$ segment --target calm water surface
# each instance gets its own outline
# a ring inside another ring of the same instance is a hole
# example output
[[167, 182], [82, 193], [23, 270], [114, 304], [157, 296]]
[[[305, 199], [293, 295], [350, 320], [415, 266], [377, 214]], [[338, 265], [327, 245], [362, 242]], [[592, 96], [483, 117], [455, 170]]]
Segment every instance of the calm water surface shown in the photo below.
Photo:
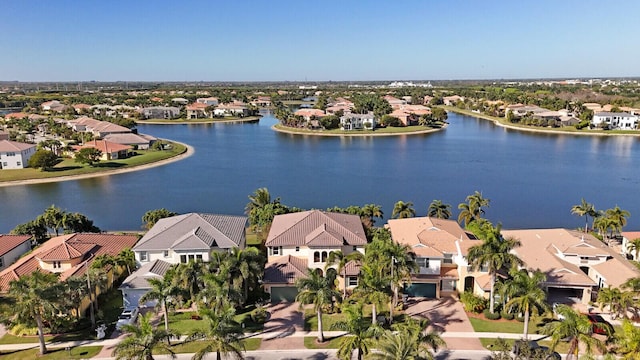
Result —
[[17, 224], [33, 219], [52, 203], [68, 211], [86, 214], [105, 230], [125, 230], [140, 229], [142, 215], [148, 210], [164, 207], [176, 212], [202, 212], [242, 214], [248, 195], [260, 187], [268, 187], [272, 195], [280, 196], [284, 204], [306, 208], [322, 208], [376, 203], [382, 205], [387, 219], [395, 201], [413, 201], [418, 215], [424, 215], [429, 203], [435, 198], [456, 206], [469, 194], [479, 189], [492, 203], [485, 216], [495, 222], [502, 222], [505, 228], [544, 227], [580, 227], [585, 220], [571, 215], [569, 209], [584, 197], [600, 210], [618, 205], [632, 213], [627, 229], [640, 229], [640, 171], [637, 166], [640, 155], [640, 140], [630, 137], [588, 137], [524, 133], [500, 128], [486, 121], [450, 113], [450, 127], [442, 132], [427, 135], [368, 138], [327, 138], [280, 134], [269, 129], [277, 121], [269, 115], [252, 124], [179, 125], [140, 125], [140, 132], [191, 144], [196, 150], [194, 155], [182, 161], [143, 171], [76, 181], [0, 188], [0, 233], [7, 232]]

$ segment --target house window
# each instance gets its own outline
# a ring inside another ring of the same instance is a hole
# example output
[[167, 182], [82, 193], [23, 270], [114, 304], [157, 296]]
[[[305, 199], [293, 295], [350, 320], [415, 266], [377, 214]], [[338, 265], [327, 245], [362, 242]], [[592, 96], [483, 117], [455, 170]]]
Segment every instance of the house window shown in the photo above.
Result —
[[271, 247], [271, 254], [274, 255], [282, 255], [282, 247]]
[[453, 262], [452, 255], [450, 254], [446, 254], [443, 256], [445, 256], [443, 260], [443, 263], [446, 264], [452, 264]]
[[8, 164], [7, 162], [3, 162], [3, 166], [5, 167], [9, 165]]
[[358, 284], [358, 277], [356, 276], [349, 276], [348, 279], [348, 286], [357, 286]]
[[352, 251], [355, 251], [353, 252], [357, 251], [357, 246], [353, 246]]
[[15, 153], [13, 152], [8, 152], [7, 151], [6, 156], [11, 157], [11, 156], [15, 156]]
[[326, 262], [328, 255], [329, 254], [325, 251], [323, 251], [321, 255], [321, 262]]
[[299, 252], [300, 251], [300, 247], [298, 246], [296, 246], [295, 249], [296, 252]]
[[187, 255], [180, 255], [180, 262], [183, 263], [187, 263]]
[[140, 259], [140, 261], [148, 261], [148, 253], [145, 251], [139, 253]]
[[18, 161], [16, 164], [18, 165], [16, 166], [21, 166], [21, 162]]
[[191, 254], [187, 256], [189, 257], [188, 258], [190, 262], [195, 260], [195, 255]]
[[203, 260], [203, 256], [201, 254], [197, 254], [196, 257], [196, 261], [201, 261]]
[[427, 258], [417, 258], [416, 261], [419, 267], [425, 268], [429, 268], [429, 259]]
[[54, 270], [56, 267], [57, 269], [61, 268], [61, 262], [59, 261], [55, 261], [53, 262], [53, 266]]
[[320, 262], [320, 253], [317, 251], [315, 251], [314, 254], [314, 263], [316, 263]]
[[4, 265], [3, 258], [0, 257], [0, 267], [3, 267]]
[[164, 254], [163, 254], [165, 258], [168, 258], [169, 256], [169, 252], [168, 250], [164, 250]]

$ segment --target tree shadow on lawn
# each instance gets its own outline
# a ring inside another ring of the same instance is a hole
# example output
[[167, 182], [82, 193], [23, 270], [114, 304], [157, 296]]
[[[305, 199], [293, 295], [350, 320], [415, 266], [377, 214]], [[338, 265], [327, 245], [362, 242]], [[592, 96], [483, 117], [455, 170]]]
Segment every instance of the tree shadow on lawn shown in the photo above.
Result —
[[105, 163], [100, 163], [94, 164], [94, 167], [98, 168], [120, 168], [126, 165], [121, 163], [107, 162], [103, 162]]
[[59, 167], [51, 168], [46, 171], [50, 172], [59, 172], [73, 170], [82, 168], [82, 166], [62, 166], [64, 167]]

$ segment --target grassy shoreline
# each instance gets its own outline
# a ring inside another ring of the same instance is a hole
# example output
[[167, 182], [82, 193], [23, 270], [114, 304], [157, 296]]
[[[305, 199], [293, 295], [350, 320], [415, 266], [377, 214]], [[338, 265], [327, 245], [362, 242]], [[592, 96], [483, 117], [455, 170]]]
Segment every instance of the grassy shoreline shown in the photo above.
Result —
[[301, 129], [286, 127], [280, 124], [277, 124], [271, 127], [273, 130], [284, 133], [300, 135], [325, 136], [341, 136], [359, 137], [382, 136], [413, 135], [426, 134], [441, 131], [447, 128], [446, 124], [440, 128], [426, 128], [423, 126], [389, 127], [384, 129], [370, 130], [347, 131], [343, 130], [315, 130]]
[[496, 117], [480, 113], [476, 113], [469, 110], [465, 110], [450, 106], [438, 106], [446, 110], [460, 114], [474, 117], [485, 120], [491, 121], [498, 126], [521, 131], [541, 133], [594, 136], [640, 136], [640, 130], [579, 130], [572, 127], [551, 128], [545, 127], [535, 127], [510, 123], [504, 118]]
[[157, 124], [161, 125], [168, 124], [174, 125], [189, 124], [200, 124], [221, 123], [244, 122], [249, 122], [258, 121], [262, 116], [250, 116], [245, 118], [233, 117], [214, 118], [198, 119], [186, 119], [182, 118], [178, 119], [158, 119], [140, 120], [136, 120], [136, 124]]
[[17, 185], [16, 182], [38, 181], [58, 181], [80, 177], [86, 177], [107, 175], [119, 173], [125, 171], [131, 171], [144, 168], [151, 166], [163, 164], [167, 161], [188, 153], [188, 145], [176, 142], [168, 141], [173, 145], [172, 149], [159, 151], [149, 150], [136, 150], [138, 155], [124, 159], [120, 159], [108, 161], [102, 161], [93, 167], [83, 164], [76, 163], [73, 159], [64, 159], [59, 163], [50, 171], [41, 171], [37, 169], [30, 168], [0, 171], [0, 186], [7, 185]]

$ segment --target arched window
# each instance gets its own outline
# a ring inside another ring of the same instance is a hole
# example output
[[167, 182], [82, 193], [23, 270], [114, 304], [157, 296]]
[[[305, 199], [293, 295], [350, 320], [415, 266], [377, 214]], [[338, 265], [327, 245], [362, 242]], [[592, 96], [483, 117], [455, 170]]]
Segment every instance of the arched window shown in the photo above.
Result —
[[320, 262], [320, 253], [317, 251], [315, 251], [314, 254], [314, 261], [315, 263]]
[[321, 262], [326, 262], [328, 255], [329, 254], [325, 251], [322, 252], [322, 257]]

